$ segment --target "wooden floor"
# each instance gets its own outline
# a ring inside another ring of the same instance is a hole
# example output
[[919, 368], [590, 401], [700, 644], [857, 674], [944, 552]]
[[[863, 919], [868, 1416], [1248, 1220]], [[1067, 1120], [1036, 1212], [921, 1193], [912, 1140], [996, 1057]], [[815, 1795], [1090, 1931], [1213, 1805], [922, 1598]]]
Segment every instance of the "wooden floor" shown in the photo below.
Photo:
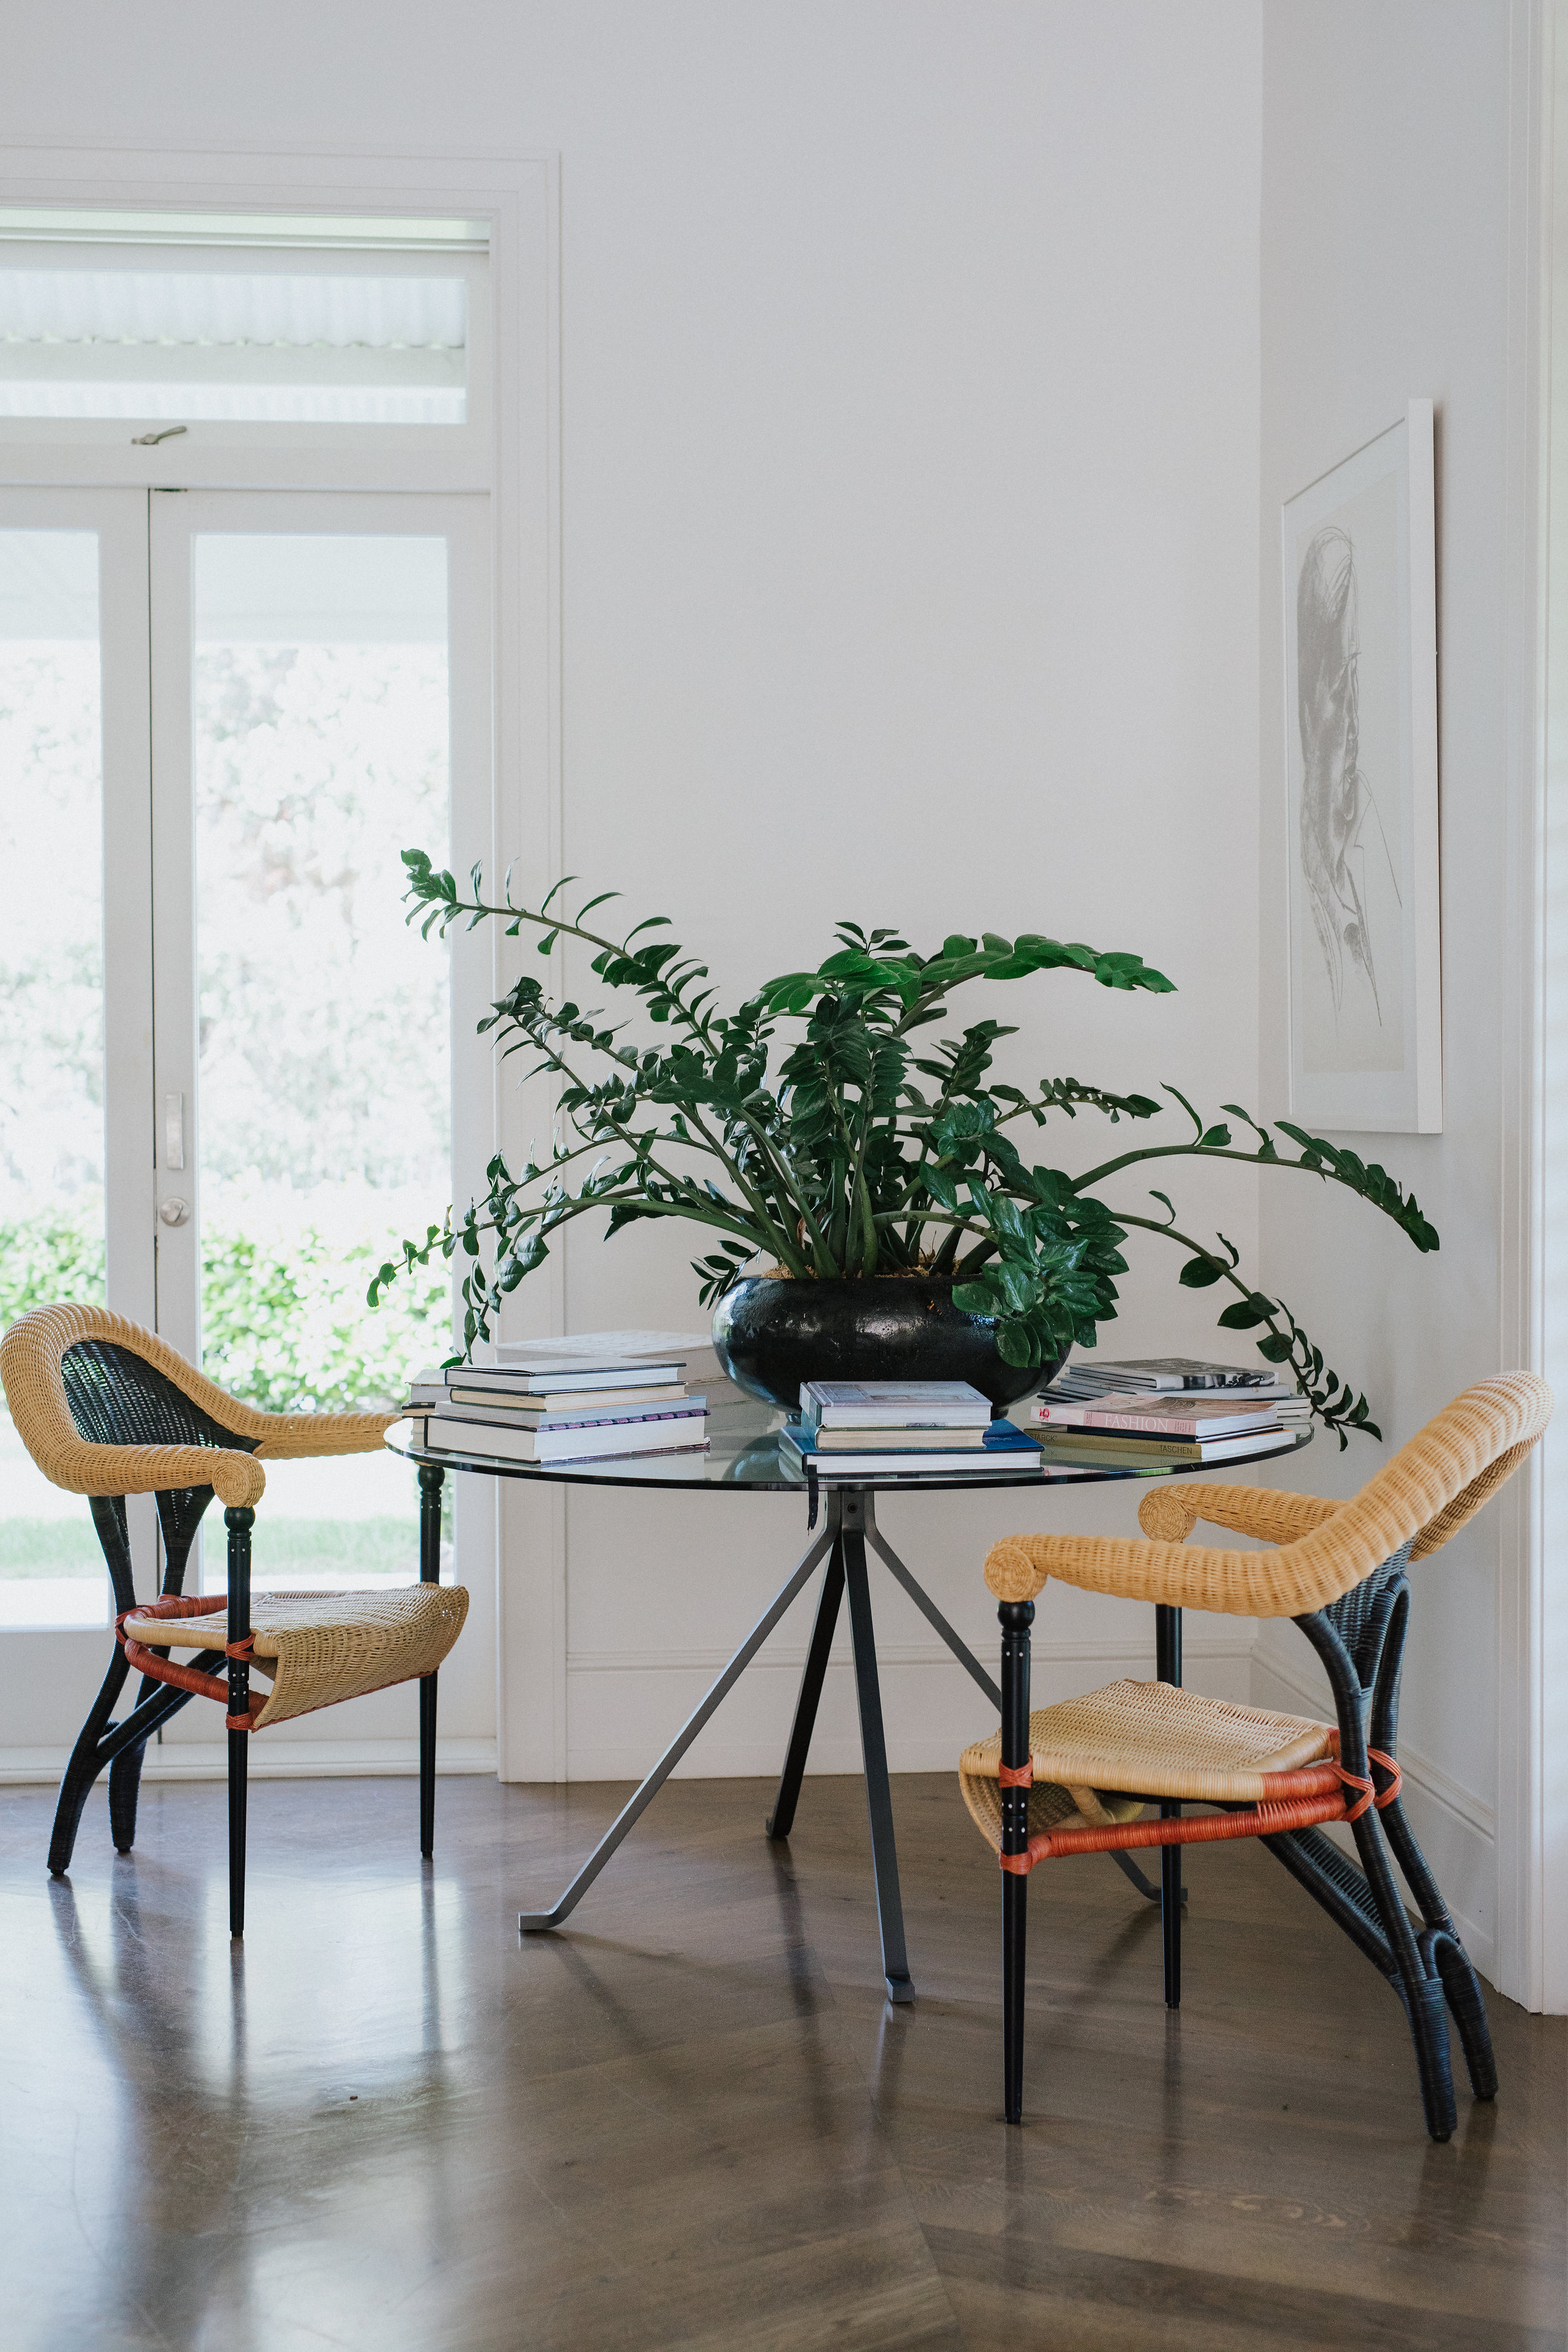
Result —
[[1158, 1921], [1101, 1858], [1050, 1866], [1035, 1876], [1027, 2126], [1000, 2124], [996, 1866], [963, 1815], [952, 1777], [894, 1781], [916, 2006], [882, 2001], [861, 1783], [809, 1780], [789, 1846], [766, 1844], [763, 1783], [672, 1783], [564, 1932], [518, 1942], [515, 1911], [552, 1895], [624, 1792], [440, 1783], [436, 1864], [421, 1874], [411, 1781], [266, 1782], [251, 1790], [250, 1927], [241, 1957], [226, 1938], [223, 1790], [171, 1784], [146, 1791], [137, 1854], [115, 1860], [98, 1790], [68, 1885], [44, 1874], [51, 1796], [11, 1790], [0, 1801], [0, 2340], [9, 2352], [458, 2352], [976, 2347], [976, 2352], [1242, 2352], [1243, 2347], [1513, 2352], [1563, 2343], [1565, 2028], [1491, 2000], [1503, 2092], [1439, 2148], [1425, 2138], [1407, 2033], [1394, 1998], [1265, 1853], [1243, 1845], [1190, 1850], [1185, 2007], [1174, 2019], [1161, 2005]]

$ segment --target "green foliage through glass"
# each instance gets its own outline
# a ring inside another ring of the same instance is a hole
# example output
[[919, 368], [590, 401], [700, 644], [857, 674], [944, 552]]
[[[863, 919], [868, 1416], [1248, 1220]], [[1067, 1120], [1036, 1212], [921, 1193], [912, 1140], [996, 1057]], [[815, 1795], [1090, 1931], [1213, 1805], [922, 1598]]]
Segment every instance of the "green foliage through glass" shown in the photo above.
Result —
[[[382, 1246], [372, 1237], [343, 1243], [308, 1223], [300, 1229], [252, 1201], [250, 1219], [238, 1222], [219, 1209], [204, 1216], [203, 1360], [207, 1375], [230, 1393], [268, 1412], [361, 1411], [401, 1402], [415, 1362], [440, 1359], [449, 1347], [450, 1277], [439, 1265], [392, 1303], [391, 1316], [372, 1313], [363, 1288]], [[36, 1307], [74, 1301], [100, 1305], [105, 1295], [102, 1209], [89, 1199], [78, 1213], [49, 1211], [0, 1222], [0, 1328]]]

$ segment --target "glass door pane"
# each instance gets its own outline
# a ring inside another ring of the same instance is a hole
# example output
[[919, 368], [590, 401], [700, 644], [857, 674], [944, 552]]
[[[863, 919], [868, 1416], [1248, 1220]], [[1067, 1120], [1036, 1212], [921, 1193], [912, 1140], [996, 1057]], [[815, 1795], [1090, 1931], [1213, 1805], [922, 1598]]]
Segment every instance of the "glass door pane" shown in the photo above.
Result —
[[[268, 1410], [365, 1410], [401, 1400], [411, 1370], [448, 1352], [450, 1274], [441, 1265], [370, 1310], [365, 1288], [378, 1265], [451, 1197], [449, 955], [404, 922], [402, 848], [417, 843], [445, 860], [450, 835], [447, 541], [437, 535], [197, 530], [192, 541], [192, 681], [201, 1338], [204, 1369], [224, 1388]], [[256, 1571], [268, 1584], [405, 1583], [415, 1571], [416, 1514], [413, 1471], [392, 1456], [271, 1465]]]
[[[94, 530], [0, 528], [0, 870], [12, 878], [0, 935], [0, 1329], [34, 1307], [67, 1301], [106, 1303], [102, 676], [100, 649], [99, 535]], [[84, 1502], [49, 1483], [34, 1465], [0, 1403], [0, 1626], [101, 1624], [106, 1612], [107, 1574]]]

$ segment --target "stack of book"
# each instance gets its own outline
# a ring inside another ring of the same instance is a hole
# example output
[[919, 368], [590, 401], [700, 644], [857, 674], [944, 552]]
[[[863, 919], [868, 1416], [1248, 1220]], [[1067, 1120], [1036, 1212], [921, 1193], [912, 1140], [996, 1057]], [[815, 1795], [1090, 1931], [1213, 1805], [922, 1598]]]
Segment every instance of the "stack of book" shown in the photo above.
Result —
[[1068, 1460], [1152, 1470], [1185, 1465], [1230, 1462], [1278, 1450], [1287, 1435], [1308, 1425], [1310, 1407], [1293, 1383], [1242, 1368], [1207, 1365], [1179, 1359], [1070, 1366], [1035, 1403], [1030, 1416], [1043, 1438], [1046, 1460]]
[[[551, 1369], [590, 1369], [605, 1364], [617, 1366], [683, 1364], [688, 1383], [701, 1384], [724, 1377], [710, 1333], [642, 1328], [624, 1328], [552, 1338], [548, 1342], [548, 1361]], [[531, 1365], [540, 1354], [541, 1343], [499, 1342], [495, 1360], [505, 1368]]]
[[994, 1420], [991, 1402], [967, 1382], [916, 1381], [810, 1381], [802, 1385], [800, 1417], [781, 1432], [781, 1458], [787, 1467], [824, 1476], [875, 1480], [908, 1476], [952, 1476], [1037, 1465], [1038, 1444], [1006, 1420]]
[[707, 1444], [707, 1398], [687, 1389], [682, 1361], [617, 1360], [611, 1351], [584, 1350], [579, 1341], [564, 1362], [545, 1350], [503, 1366], [461, 1366], [419, 1372], [410, 1385], [409, 1410], [424, 1419], [413, 1422], [414, 1444], [423, 1450], [496, 1456], [542, 1465], [702, 1448]]
[[1052, 1401], [1092, 1402], [1110, 1393], [1163, 1393], [1191, 1391], [1243, 1394], [1247, 1402], [1268, 1402], [1275, 1405], [1283, 1420], [1308, 1422], [1310, 1417], [1310, 1402], [1292, 1377], [1264, 1367], [1237, 1366], [1180, 1358], [1112, 1360], [1079, 1358], [1068, 1363], [1052, 1381], [1046, 1395]]

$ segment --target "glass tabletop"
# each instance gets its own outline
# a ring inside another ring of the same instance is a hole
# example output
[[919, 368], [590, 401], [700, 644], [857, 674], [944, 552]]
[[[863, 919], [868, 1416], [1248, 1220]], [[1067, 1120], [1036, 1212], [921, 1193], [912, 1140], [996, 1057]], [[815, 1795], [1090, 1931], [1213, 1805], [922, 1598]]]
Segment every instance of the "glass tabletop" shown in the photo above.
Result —
[[[789, 1415], [721, 1380], [702, 1384], [709, 1404], [707, 1446], [607, 1459], [588, 1459], [537, 1465], [472, 1451], [458, 1453], [395, 1443], [396, 1433], [387, 1434], [390, 1449], [418, 1464], [544, 1482], [646, 1487], [806, 1493], [808, 1480], [779, 1437]], [[1233, 1464], [1211, 1462], [1154, 1466], [1088, 1465], [1059, 1456], [1004, 1456], [995, 1468], [948, 1475], [920, 1472], [871, 1477], [817, 1473], [818, 1488], [849, 1487], [883, 1492], [914, 1487], [950, 1491], [976, 1486], [1030, 1486], [1170, 1476], [1194, 1471], [1241, 1471], [1250, 1464], [1300, 1452], [1312, 1441], [1310, 1429], [1281, 1434], [1278, 1445]], [[1031, 1398], [1011, 1407], [1007, 1418], [1026, 1430]]]

